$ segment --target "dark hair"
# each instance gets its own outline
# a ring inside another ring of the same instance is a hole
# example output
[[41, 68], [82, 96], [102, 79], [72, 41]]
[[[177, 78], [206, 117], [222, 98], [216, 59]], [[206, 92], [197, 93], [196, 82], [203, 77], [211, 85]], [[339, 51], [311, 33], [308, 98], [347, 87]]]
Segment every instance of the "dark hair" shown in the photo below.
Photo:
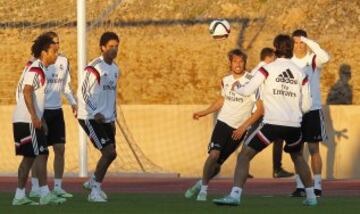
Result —
[[275, 54], [277, 57], [281, 57], [290, 58], [293, 56], [293, 39], [288, 35], [284, 34], [280, 34], [275, 37], [273, 44], [275, 48]]
[[239, 49], [234, 49], [228, 52], [228, 58], [230, 62], [231, 62], [234, 56], [238, 56], [242, 58], [244, 62], [244, 64], [245, 66], [247, 61], [247, 57], [246, 53], [245, 53]]
[[292, 37], [299, 36], [307, 37], [307, 32], [301, 29], [299, 29], [295, 30], [292, 34]]
[[109, 42], [107, 41], [114, 40], [115, 40], [119, 42], [119, 38], [117, 34], [113, 32], [107, 32], [103, 33], [100, 39], [100, 44], [99, 42], [100, 47], [103, 46], [104, 46]]
[[263, 61], [264, 61], [266, 57], [270, 57], [276, 54], [275, 53], [275, 52], [273, 48], [266, 47], [262, 49], [260, 55], [260, 60]]
[[43, 35], [46, 35], [52, 38], [52, 39], [58, 37], [58, 34], [52, 31], [48, 31], [48, 32], [43, 33]]
[[51, 44], [55, 44], [55, 43], [51, 37], [47, 35], [41, 34], [43, 35], [38, 36], [34, 42], [31, 48], [31, 52], [32, 54], [35, 58], [39, 58], [41, 56], [41, 52], [44, 51], [48, 51], [50, 47]]

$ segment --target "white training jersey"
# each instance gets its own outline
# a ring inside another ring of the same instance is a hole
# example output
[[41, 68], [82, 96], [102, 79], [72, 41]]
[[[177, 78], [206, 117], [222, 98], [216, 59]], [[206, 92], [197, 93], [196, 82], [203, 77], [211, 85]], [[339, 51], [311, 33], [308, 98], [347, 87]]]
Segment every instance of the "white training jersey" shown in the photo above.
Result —
[[301, 40], [311, 49], [312, 53], [308, 53], [302, 58], [298, 58], [294, 55], [291, 60], [304, 71], [308, 76], [309, 80], [312, 99], [312, 105], [311, 110], [316, 110], [322, 108], [321, 102], [320, 79], [320, 72], [322, 67], [324, 63], [328, 62], [330, 58], [328, 54], [325, 50], [321, 49], [319, 45], [315, 42], [305, 37], [301, 37]]
[[68, 59], [64, 55], [59, 55], [56, 60], [55, 64], [49, 66], [46, 75], [47, 81], [48, 83], [46, 89], [45, 105], [45, 109], [58, 109], [62, 107], [61, 98], [62, 93], [66, 98], [70, 105], [76, 105], [76, 101], [73, 95], [70, 85], [70, 72]]
[[296, 127], [300, 127], [303, 113], [309, 111], [311, 106], [311, 101], [310, 90], [307, 77], [304, 72], [289, 59], [283, 58], [278, 58], [273, 62], [261, 67], [248, 84], [237, 87], [234, 90], [238, 93], [246, 96], [251, 94], [262, 85], [262, 99], [264, 107], [264, 115], [263, 122], [269, 124]]
[[13, 114], [13, 123], [19, 122], [28, 123], [32, 122], [30, 113], [29, 113], [27, 108], [25, 102], [23, 91], [25, 85], [29, 85], [33, 87], [34, 90], [32, 95], [33, 103], [38, 119], [42, 118], [44, 110], [45, 96], [45, 90], [47, 83], [45, 74], [47, 71], [46, 67], [43, 65], [39, 59], [37, 59], [29, 66], [25, 68], [21, 76], [17, 87], [16, 94], [16, 105], [15, 110]]
[[95, 114], [100, 113], [105, 117], [105, 122], [111, 122], [115, 121], [116, 117], [116, 94], [117, 82], [120, 72], [118, 66], [114, 63], [110, 64], [110, 65], [105, 62], [102, 56], [92, 60], [84, 70], [83, 77], [77, 91], [78, 101], [78, 119], [94, 119]]
[[250, 117], [256, 101], [256, 97], [255, 94], [246, 97], [238, 94], [231, 90], [232, 86], [234, 82], [238, 81], [242, 84], [246, 84], [252, 77], [251, 73], [246, 72], [243, 76], [237, 79], [234, 78], [233, 75], [229, 75], [223, 78], [221, 85], [222, 85], [221, 94], [224, 98], [224, 103], [218, 115], [217, 119], [225, 123], [231, 127], [236, 129]]
[[[260, 61], [257, 66], [253, 69], [252, 69], [250, 73], [253, 77], [257, 71], [263, 66], [267, 64], [263, 61]], [[260, 86], [258, 90], [259, 98], [260, 100], [261, 98], [261, 93], [262, 87]], [[256, 110], [256, 106], [255, 106], [252, 112], [255, 112]]]

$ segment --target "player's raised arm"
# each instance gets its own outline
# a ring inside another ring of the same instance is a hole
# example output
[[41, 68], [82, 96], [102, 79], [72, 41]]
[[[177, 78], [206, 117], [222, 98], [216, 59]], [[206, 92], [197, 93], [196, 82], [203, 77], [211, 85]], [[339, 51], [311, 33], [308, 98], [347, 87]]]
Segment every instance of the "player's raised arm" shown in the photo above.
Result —
[[320, 67], [324, 64], [329, 61], [330, 57], [328, 53], [323, 49], [321, 48], [319, 44], [312, 40], [306, 37], [302, 36], [300, 38], [302, 42], [304, 42], [315, 54], [316, 55], [314, 61], [315, 59], [315, 66], [319, 66]]
[[255, 92], [261, 85], [268, 75], [267, 71], [262, 67], [261, 67], [258, 72], [256, 72], [253, 78], [247, 84], [243, 85], [239, 84], [239, 82], [238, 81], [234, 83], [232, 89], [237, 93], [244, 96], [249, 96]]

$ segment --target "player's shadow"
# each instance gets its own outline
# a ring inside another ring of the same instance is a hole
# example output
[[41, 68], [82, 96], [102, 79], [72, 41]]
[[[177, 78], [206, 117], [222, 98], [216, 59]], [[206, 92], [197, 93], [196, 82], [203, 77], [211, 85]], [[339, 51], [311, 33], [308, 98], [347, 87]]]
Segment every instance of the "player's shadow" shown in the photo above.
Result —
[[327, 99], [327, 104], [330, 105], [348, 105], [352, 104], [353, 100], [353, 96], [352, 87], [349, 83], [349, 82], [351, 78], [351, 66], [347, 64], [342, 64], [339, 69], [339, 78], [336, 83], [332, 86], [328, 94]]
[[351, 69], [350, 65], [346, 64], [342, 64], [339, 69], [339, 78], [337, 82], [333, 85], [329, 91], [327, 98], [327, 105], [323, 106], [324, 121], [327, 139], [326, 137], [322, 144], [327, 147], [326, 166], [326, 178], [334, 179], [334, 174], [335, 156], [338, 143], [341, 142], [341, 139], [348, 139], [348, 129], [336, 130], [334, 124], [331, 113], [331, 105], [348, 105], [352, 104], [352, 99], [353, 95], [352, 91], [352, 87], [349, 83], [351, 76]]

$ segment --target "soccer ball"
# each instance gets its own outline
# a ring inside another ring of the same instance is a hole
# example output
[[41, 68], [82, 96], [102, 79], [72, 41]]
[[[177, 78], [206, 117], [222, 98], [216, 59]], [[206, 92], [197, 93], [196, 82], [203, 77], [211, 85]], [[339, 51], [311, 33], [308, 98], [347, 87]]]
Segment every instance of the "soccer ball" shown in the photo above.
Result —
[[210, 23], [209, 30], [210, 33], [214, 39], [225, 39], [229, 36], [230, 32], [231, 29], [230, 24], [227, 20], [223, 19], [216, 19], [218, 20], [214, 20]]

